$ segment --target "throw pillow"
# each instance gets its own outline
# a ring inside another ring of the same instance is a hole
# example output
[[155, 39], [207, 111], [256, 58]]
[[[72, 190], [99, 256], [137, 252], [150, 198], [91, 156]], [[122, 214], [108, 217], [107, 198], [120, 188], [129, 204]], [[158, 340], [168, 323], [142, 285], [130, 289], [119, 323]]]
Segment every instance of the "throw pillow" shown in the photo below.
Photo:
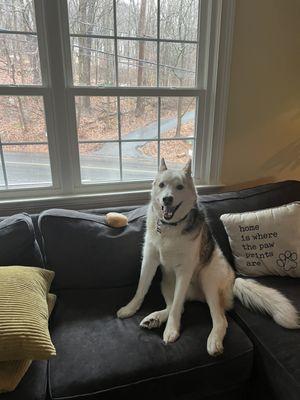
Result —
[[240, 213], [224, 214], [220, 217], [227, 233], [234, 258], [237, 271], [242, 274], [249, 276], [276, 275], [296, 277], [300, 277], [300, 202], [294, 202], [283, 206], [256, 211]]
[[0, 267], [0, 361], [27, 359], [47, 359], [56, 353], [49, 334], [48, 325], [48, 316], [47, 295], [55, 272], [44, 269], [34, 267], [14, 266]]
[[[15, 390], [15, 389], [29, 368], [33, 360], [14, 360], [10, 361], [0, 361], [0, 393], [9, 392]], [[49, 314], [50, 315], [55, 305], [56, 297], [54, 294], [48, 294], [47, 299]]]

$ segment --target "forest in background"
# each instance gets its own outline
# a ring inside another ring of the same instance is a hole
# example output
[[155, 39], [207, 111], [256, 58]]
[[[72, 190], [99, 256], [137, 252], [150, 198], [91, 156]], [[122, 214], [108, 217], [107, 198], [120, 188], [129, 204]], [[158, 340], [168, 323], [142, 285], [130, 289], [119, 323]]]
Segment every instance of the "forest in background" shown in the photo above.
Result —
[[[112, 0], [68, 0], [70, 44], [74, 85], [85, 86], [136, 86], [191, 87], [195, 86], [196, 54], [197, 38], [198, 0], [164, 0], [160, 2], [160, 17], [159, 30], [157, 24], [157, 2], [152, 0], [116, 0], [117, 23], [114, 27], [113, 6]], [[0, 5], [0, 84], [27, 85], [38, 85], [42, 84], [33, 2], [28, 0], [1, 0]], [[42, 97], [24, 97], [0, 96], [0, 140], [5, 143], [35, 142], [42, 143], [47, 142], [47, 136]], [[81, 96], [76, 98], [76, 109], [78, 136], [79, 142], [90, 140], [118, 140], [118, 118], [117, 101], [115, 97], [95, 97]], [[157, 122], [158, 99], [149, 97], [121, 97], [120, 102], [120, 116], [122, 139], [126, 139], [128, 133]], [[183, 123], [183, 117], [188, 113], [194, 114], [195, 108], [195, 99], [180, 97], [161, 98], [161, 121], [176, 118], [176, 126], [163, 132], [162, 136], [169, 139], [194, 135], [194, 117]], [[162, 154], [173, 161], [184, 162], [192, 146], [191, 141], [162, 142], [161, 147]], [[9, 151], [47, 151], [47, 145], [19, 145], [9, 146]], [[101, 148], [101, 143], [83, 144], [79, 151], [87, 153]], [[155, 156], [154, 144], [149, 142], [142, 146], [141, 151], [148, 156]], [[8, 34], [7, 31], [22, 31], [26, 34]], [[118, 37], [116, 41], [117, 57], [115, 55], [115, 32]], [[157, 44], [158, 30], [160, 39], [165, 40]]]

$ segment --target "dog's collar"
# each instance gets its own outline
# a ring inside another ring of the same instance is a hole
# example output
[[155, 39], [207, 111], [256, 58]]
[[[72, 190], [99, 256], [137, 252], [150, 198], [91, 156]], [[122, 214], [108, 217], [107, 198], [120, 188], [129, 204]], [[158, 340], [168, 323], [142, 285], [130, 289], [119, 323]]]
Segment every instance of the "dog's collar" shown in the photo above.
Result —
[[161, 225], [176, 226], [180, 223], [186, 219], [189, 214], [189, 211], [184, 217], [179, 220], [175, 222], [168, 222], [164, 220], [160, 219], [157, 220], [157, 232], [160, 233], [161, 233]]

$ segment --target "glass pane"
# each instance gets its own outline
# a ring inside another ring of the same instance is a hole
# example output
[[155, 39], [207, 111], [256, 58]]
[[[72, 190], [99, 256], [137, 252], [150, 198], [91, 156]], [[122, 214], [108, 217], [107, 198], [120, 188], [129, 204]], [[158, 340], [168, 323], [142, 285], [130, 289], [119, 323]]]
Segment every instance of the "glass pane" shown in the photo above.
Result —
[[89, 37], [71, 37], [72, 66], [73, 68], [73, 80], [75, 85], [83, 85], [87, 86], [91, 85], [102, 86], [115, 86], [114, 45], [114, 41], [111, 39], [97, 39]]
[[76, 105], [77, 127], [78, 136], [79, 140], [110, 140], [118, 139], [118, 129], [117, 106], [117, 101], [116, 97], [96, 97], [80, 96], [76, 98]]
[[44, 106], [42, 97], [36, 96], [0, 96], [0, 137], [2, 142], [47, 142], [47, 134], [44, 113]]
[[157, 172], [158, 160], [158, 146], [156, 141], [146, 142], [146, 141], [139, 142], [122, 142], [122, 154], [123, 176], [123, 180], [127, 181], [130, 180], [144, 180], [153, 179]]
[[160, 157], [164, 157], [166, 161], [169, 168], [178, 169], [182, 169], [188, 160], [188, 159], [193, 157], [193, 139], [189, 140], [171, 140], [161, 141], [160, 146]]
[[120, 181], [119, 160], [119, 143], [98, 143], [96, 144], [79, 144], [80, 161], [81, 171], [81, 179], [83, 184], [92, 184], [101, 182]]
[[35, 20], [35, 16], [33, 0], [2, 0], [1, 3], [0, 23], [1, 29], [6, 29], [12, 31], [36, 31]]
[[113, 35], [113, 0], [68, 0], [69, 24], [71, 33], [90, 34], [109, 35]]
[[157, 37], [157, 0], [117, 0], [117, 32], [118, 36], [148, 37]]
[[197, 45], [184, 43], [176, 43], [162, 42], [160, 46], [160, 86], [171, 87], [169, 86], [184, 87], [191, 87], [195, 86], [196, 57]]
[[118, 40], [118, 63], [119, 85], [122, 86], [156, 86], [157, 50], [157, 43], [134, 40]]
[[199, 0], [165, 0], [160, 2], [161, 6], [160, 15], [160, 37], [166, 39], [189, 40], [197, 40], [198, 10]]
[[41, 84], [41, 79], [40, 64], [37, 38], [35, 35], [17, 34], [4, 34], [0, 33], [0, 84], [23, 85], [30, 85]]
[[193, 137], [195, 134], [195, 119], [196, 99], [193, 97], [165, 97], [161, 99], [161, 112], [160, 135], [162, 138], [183, 137]]
[[18, 188], [35, 187], [43, 187], [52, 185], [50, 163], [47, 145], [9, 145], [3, 147], [4, 156], [7, 174], [9, 188], [20, 187]]
[[120, 102], [121, 114], [121, 134], [123, 139], [133, 139], [156, 138], [158, 133], [158, 125], [157, 120], [158, 114], [158, 99], [155, 97], [123, 97]]

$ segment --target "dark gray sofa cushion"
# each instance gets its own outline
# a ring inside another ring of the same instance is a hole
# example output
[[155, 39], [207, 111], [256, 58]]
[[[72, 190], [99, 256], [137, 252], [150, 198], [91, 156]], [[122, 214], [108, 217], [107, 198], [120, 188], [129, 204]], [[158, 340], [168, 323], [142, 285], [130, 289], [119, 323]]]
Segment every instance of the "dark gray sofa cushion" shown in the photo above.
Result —
[[[261, 385], [272, 387], [273, 391], [273, 399], [284, 400], [300, 400], [300, 330], [290, 330], [283, 328], [278, 325], [268, 316], [247, 309], [238, 301], [236, 301], [234, 312], [236, 320], [244, 329], [247, 334], [254, 342], [258, 361], [257, 366], [265, 375], [264, 381]], [[280, 277], [261, 277], [256, 280], [267, 286], [277, 289], [288, 297], [300, 312], [300, 278]]]
[[141, 207], [127, 213], [129, 224], [123, 228], [113, 228], [106, 225], [104, 216], [95, 215], [74, 211], [53, 209], [43, 212], [38, 220], [43, 239], [43, 246], [46, 259], [47, 267], [55, 271], [54, 287], [58, 289], [65, 288], [96, 288], [117, 287], [136, 283], [138, 279], [141, 261], [146, 211], [148, 207]]
[[208, 355], [206, 349], [206, 341], [211, 328], [211, 320], [208, 307], [198, 302], [186, 304], [182, 325], [182, 335], [175, 344], [165, 345], [162, 340], [163, 327], [151, 331], [140, 328], [139, 323], [147, 314], [163, 307], [163, 301], [158, 287], [153, 285], [140, 311], [132, 318], [121, 320], [116, 318], [117, 309], [127, 303], [133, 294], [135, 287], [128, 287], [97, 290], [58, 290], [58, 297], [51, 324], [52, 338], [57, 350], [57, 356], [49, 361], [49, 378], [50, 392], [53, 399], [121, 399], [126, 397], [133, 398], [153, 398], [156, 389], [161, 398], [182, 399], [193, 393], [194, 398], [200, 399], [209, 396], [225, 393], [244, 386], [251, 373], [253, 351], [251, 342], [237, 324], [229, 316], [229, 328], [225, 340], [225, 353], [216, 359]]
[[221, 214], [239, 212], [252, 211], [280, 206], [300, 199], [300, 182], [296, 181], [284, 181], [281, 182], [258, 186], [253, 188], [234, 192], [230, 192], [211, 195], [200, 196], [199, 201], [203, 208], [210, 228], [213, 235], [229, 262], [234, 266], [234, 262], [226, 232], [220, 218]]
[[0, 220], [0, 266], [11, 265], [21, 265], [28, 266], [43, 267], [43, 260], [41, 252], [35, 237], [32, 221], [29, 215], [25, 214], [18, 214]]
[[45, 400], [47, 397], [47, 361], [33, 361], [29, 369], [22, 379], [18, 386], [13, 392], [0, 394], [0, 400]]

